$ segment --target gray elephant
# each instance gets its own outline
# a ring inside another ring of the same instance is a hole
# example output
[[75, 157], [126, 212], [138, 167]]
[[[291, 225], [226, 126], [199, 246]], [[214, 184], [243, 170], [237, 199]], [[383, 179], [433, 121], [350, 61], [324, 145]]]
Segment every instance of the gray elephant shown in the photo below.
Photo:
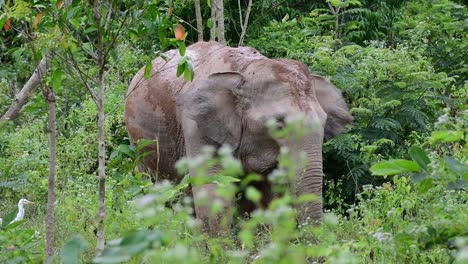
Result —
[[[217, 42], [200, 42], [187, 47], [186, 52], [194, 68], [195, 76], [192, 82], [186, 82], [182, 77], [176, 78], [176, 70], [180, 56], [177, 49], [165, 52], [163, 58], [154, 59], [150, 78], [144, 79], [144, 68], [136, 74], [129, 87], [125, 109], [125, 121], [131, 141], [135, 142], [141, 139], [158, 139], [158, 143], [148, 147], [153, 153], [143, 159], [142, 165], [152, 176], [155, 181], [166, 179], [177, 182], [182, 178], [175, 172], [175, 162], [184, 156], [195, 157], [204, 145], [219, 147], [224, 144], [228, 144], [232, 147], [234, 155], [240, 160], [246, 173], [256, 173], [264, 176], [263, 181], [255, 183], [255, 187], [263, 193], [262, 204], [267, 205], [271, 198], [271, 187], [266, 176], [277, 166], [277, 159], [281, 145], [286, 145], [294, 152], [305, 151], [308, 160], [307, 165], [297, 173], [294, 193], [298, 195], [312, 193], [322, 197], [322, 142], [338, 134], [352, 119], [339, 90], [324, 78], [311, 74], [304, 64], [295, 60], [279, 59], [269, 59], [251, 47], [226, 48]], [[281, 126], [289, 116], [302, 114], [306, 123], [321, 124], [298, 142], [291, 140], [280, 141], [273, 138], [265, 124], [267, 120], [274, 118]], [[203, 192], [211, 197], [210, 202], [218, 199], [216, 192], [217, 185], [213, 183], [191, 188], [194, 197], [196, 215], [210, 233], [216, 233], [223, 229], [218, 216], [209, 215], [210, 203], [198, 204], [196, 197]], [[319, 219], [322, 214], [322, 202], [312, 202], [300, 208], [299, 221], [307, 219]], [[223, 201], [229, 207], [233, 201]]]

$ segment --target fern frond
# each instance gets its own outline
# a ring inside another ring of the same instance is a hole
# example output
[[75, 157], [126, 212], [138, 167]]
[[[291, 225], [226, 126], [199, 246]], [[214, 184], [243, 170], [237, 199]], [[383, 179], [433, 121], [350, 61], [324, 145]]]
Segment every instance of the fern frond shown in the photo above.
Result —
[[371, 128], [372, 127], [384, 130], [401, 130], [402, 128], [400, 122], [392, 118], [381, 118], [383, 119], [378, 119], [373, 123], [371, 124]]

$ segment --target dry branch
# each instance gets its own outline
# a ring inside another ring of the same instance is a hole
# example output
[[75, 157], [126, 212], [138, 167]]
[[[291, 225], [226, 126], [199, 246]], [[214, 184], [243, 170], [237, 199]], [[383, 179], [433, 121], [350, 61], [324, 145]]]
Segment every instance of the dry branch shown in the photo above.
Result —
[[50, 66], [50, 61], [53, 56], [53, 53], [50, 53], [43, 57], [33, 73], [21, 90], [15, 97], [13, 102], [10, 106], [6, 112], [0, 119], [0, 124], [6, 122], [10, 120], [14, 120], [18, 115], [22, 108], [27, 102], [32, 93], [39, 87], [42, 82], [43, 77], [49, 68]]

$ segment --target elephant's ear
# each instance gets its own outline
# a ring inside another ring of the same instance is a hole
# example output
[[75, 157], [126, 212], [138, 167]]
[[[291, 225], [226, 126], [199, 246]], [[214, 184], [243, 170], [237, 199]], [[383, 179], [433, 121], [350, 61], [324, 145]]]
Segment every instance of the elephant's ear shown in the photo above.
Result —
[[193, 91], [185, 94], [180, 98], [178, 98], [178, 103], [183, 104], [182, 108], [185, 116], [193, 120], [197, 123], [198, 131], [205, 143], [217, 146], [224, 144], [230, 144], [235, 149], [238, 145], [240, 141], [241, 129], [241, 123], [240, 114], [237, 107], [238, 99], [236, 95], [244, 83], [244, 78], [240, 73], [234, 72], [213, 73], [204, 80], [199, 80], [199, 87], [193, 87]]
[[324, 140], [326, 141], [334, 137], [340, 133], [348, 123], [350, 123], [353, 119], [345, 102], [340, 90], [339, 90], [332, 84], [330, 82], [319, 76], [313, 76], [312, 84], [315, 91], [316, 96], [323, 110], [326, 112], [327, 116], [324, 132]]

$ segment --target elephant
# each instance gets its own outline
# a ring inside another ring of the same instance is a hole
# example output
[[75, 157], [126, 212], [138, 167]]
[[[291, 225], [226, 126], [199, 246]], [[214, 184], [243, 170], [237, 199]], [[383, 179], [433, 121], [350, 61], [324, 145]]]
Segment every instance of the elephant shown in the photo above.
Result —
[[[322, 198], [322, 144], [342, 131], [353, 119], [340, 91], [328, 80], [310, 72], [307, 66], [299, 61], [288, 59], [270, 59], [251, 47], [226, 47], [216, 42], [197, 42], [187, 47], [184, 55], [189, 56], [194, 72], [194, 79], [190, 82], [185, 81], [183, 77], [175, 77], [180, 55], [177, 49], [167, 51], [160, 57], [153, 60], [150, 76], [145, 78], [145, 68], [140, 69], [129, 85], [125, 107], [125, 123], [132, 143], [142, 139], [158, 140], [146, 149], [152, 152], [142, 160], [141, 167], [151, 175], [153, 181], [169, 180], [173, 182], [179, 182], [183, 177], [177, 174], [175, 162], [184, 156], [190, 158], [199, 155], [203, 145], [210, 145], [216, 148], [226, 144], [231, 146], [234, 156], [239, 159], [245, 173], [257, 173], [264, 178], [254, 186], [263, 194], [262, 204], [266, 206], [272, 198], [271, 186], [268, 180], [268, 174], [277, 167], [277, 160], [281, 146], [286, 146], [293, 152], [302, 151], [308, 160], [307, 164], [297, 174], [293, 192], [298, 195], [312, 193]], [[217, 184], [210, 183], [191, 187], [196, 218], [200, 220], [205, 230], [213, 234], [219, 233], [227, 226], [221, 224], [219, 218], [222, 212], [214, 216], [209, 214], [210, 202], [222, 200], [216, 192]], [[272, 119], [277, 121], [281, 128], [287, 118], [302, 113], [303, 122], [318, 124], [314, 130], [297, 141], [275, 139], [266, 125], [267, 121]], [[305, 204], [298, 209], [298, 221], [303, 222], [320, 219], [322, 215], [322, 201], [316, 201]], [[196, 197], [202, 194], [212, 197], [208, 203], [198, 204]], [[225, 207], [232, 206], [232, 201], [223, 201]]]

